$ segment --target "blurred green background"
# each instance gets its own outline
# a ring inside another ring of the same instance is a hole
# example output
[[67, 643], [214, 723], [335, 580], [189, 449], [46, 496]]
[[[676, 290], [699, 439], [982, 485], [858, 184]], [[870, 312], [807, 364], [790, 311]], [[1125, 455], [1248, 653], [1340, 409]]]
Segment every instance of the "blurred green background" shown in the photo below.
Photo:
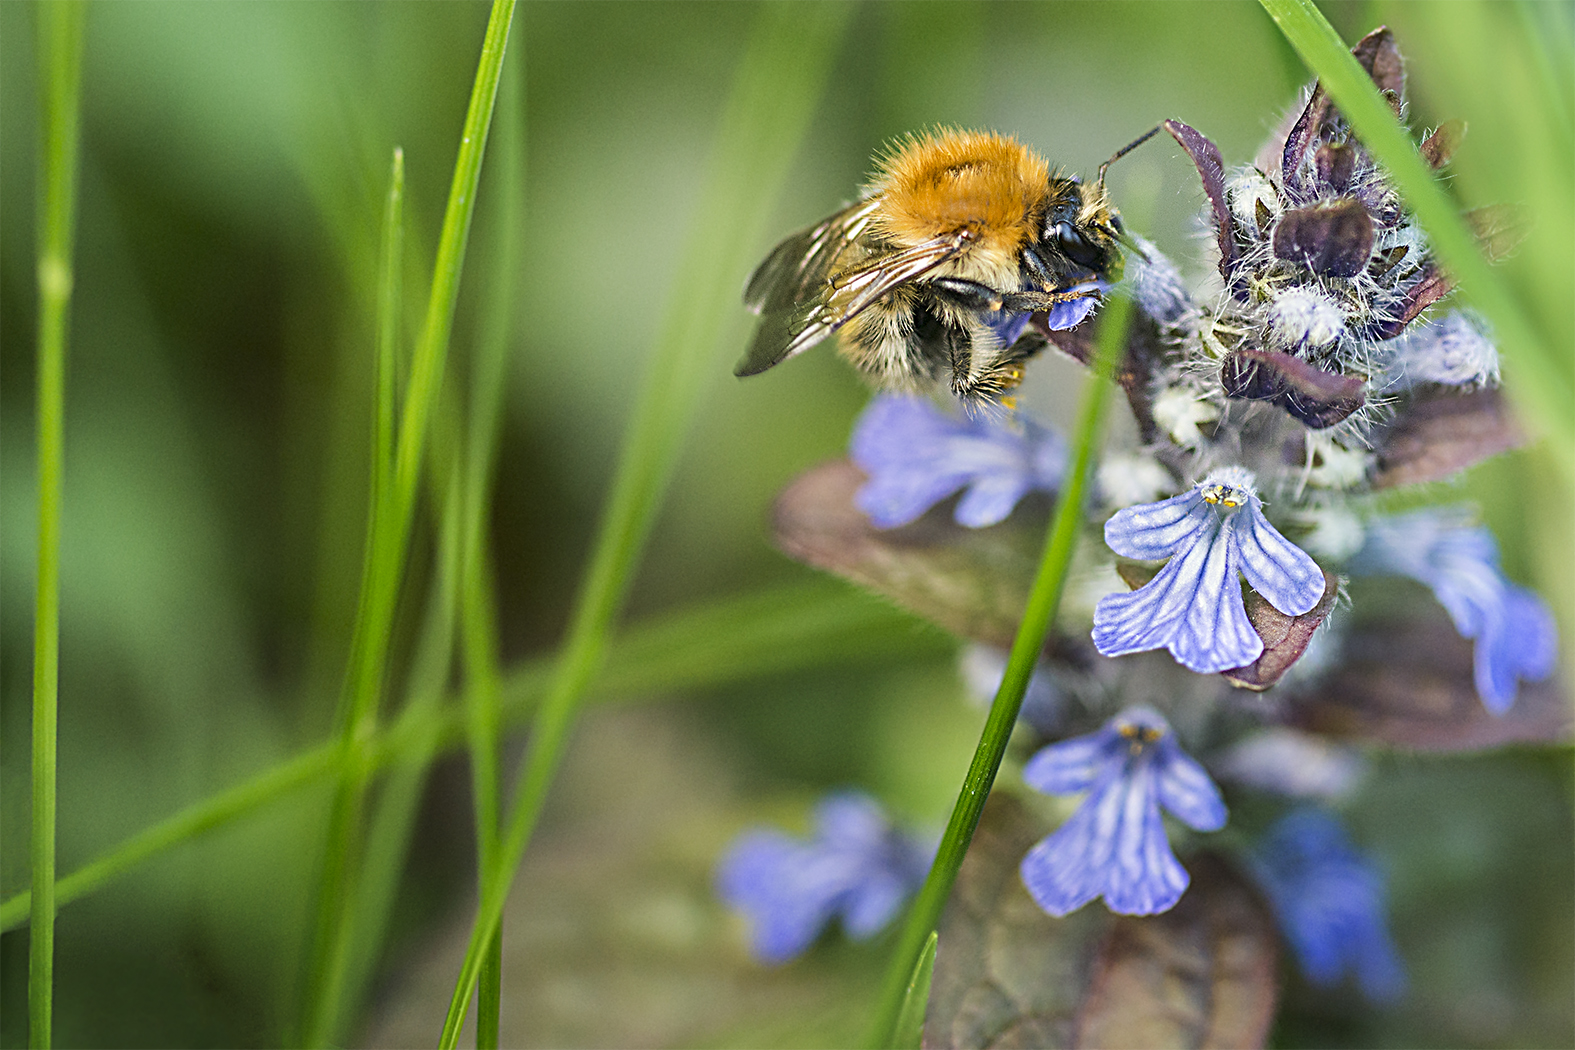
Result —
[[[68, 872], [134, 831], [325, 738], [344, 667], [360, 570], [373, 361], [372, 285], [388, 151], [401, 144], [408, 162], [408, 289], [424, 289], [487, 11], [483, 3], [184, 3], [93, 4], [86, 43], [81, 193], [67, 393], [60, 746], [60, 871]], [[522, 3], [512, 41], [527, 70], [526, 262], [512, 281], [519, 312], [492, 528], [506, 661], [549, 650], [559, 637], [702, 179], [718, 115], [756, 14], [748, 3]], [[847, 200], [885, 141], [942, 122], [1007, 131], [1084, 174], [1159, 119], [1177, 116], [1213, 137], [1230, 164], [1248, 160], [1308, 77], [1256, 3], [934, 3], [863, 4], [854, 12], [825, 97], [759, 250]], [[1570, 754], [1566, 751], [1454, 759], [1387, 758], [1354, 823], [1394, 874], [1396, 924], [1417, 994], [1385, 1014], [1294, 987], [1277, 1039], [1286, 1045], [1569, 1045], [1575, 1041]], [[58, 1045], [261, 1045], [278, 1041], [293, 1008], [327, 792], [304, 792], [151, 864], [60, 914], [55, 1034]], [[1362, 3], [1322, 5], [1348, 41], [1387, 21], [1410, 62], [1413, 127], [1464, 115], [1471, 126], [1452, 184], [1465, 202], [1518, 201], [1532, 213], [1533, 235], [1505, 274], [1562, 359], [1575, 347], [1575, 228], [1570, 217], [1570, 4]], [[722, 842], [758, 801], [790, 815], [826, 786], [861, 783], [915, 820], [938, 822], [956, 788], [981, 716], [964, 702], [944, 643], [922, 659], [781, 677], [695, 697], [666, 717], [731, 774], [705, 841]], [[866, 390], [829, 352], [814, 352], [747, 383], [728, 374], [750, 319], [736, 310], [629, 606], [631, 618], [807, 576], [765, 540], [770, 498], [798, 470], [839, 453]], [[0, 3], [0, 528], [0, 850], [0, 889], [8, 897], [28, 883], [28, 741], [35, 508], [32, 428], [35, 87], [32, 5]], [[1507, 570], [1554, 601], [1570, 652], [1569, 492], [1536, 449], [1486, 465], [1427, 499], [1478, 499], [1504, 546]], [[473, 867], [466, 771], [450, 758], [430, 790], [385, 965], [396, 976], [421, 956], [443, 918], [467, 922]], [[1194, 271], [1200, 187], [1187, 159], [1165, 139], [1111, 169], [1113, 193], [1158, 193], [1143, 232]], [[881, 950], [823, 946], [794, 979], [823, 968], [852, 1005], [795, 1019], [731, 1021], [733, 1035], [789, 1044], [854, 1040]], [[0, 1043], [24, 1044], [27, 941], [22, 929], [0, 940]], [[454, 342], [457, 379], [473, 334], [492, 187], [485, 174]]]

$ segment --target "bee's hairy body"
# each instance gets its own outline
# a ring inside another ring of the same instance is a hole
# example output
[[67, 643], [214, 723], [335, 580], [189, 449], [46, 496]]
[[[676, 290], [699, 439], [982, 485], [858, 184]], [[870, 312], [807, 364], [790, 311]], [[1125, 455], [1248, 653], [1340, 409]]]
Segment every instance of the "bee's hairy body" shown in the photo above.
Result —
[[866, 196], [820, 224], [784, 240], [756, 270], [746, 290], [745, 302], [764, 317], [737, 375], [755, 374], [839, 331], [842, 355], [883, 388], [918, 391], [944, 384], [968, 405], [993, 404], [1021, 380], [1023, 361], [1046, 345], [1043, 337], [1010, 322], [1092, 293], [1081, 283], [1110, 277], [1118, 262], [1119, 221], [1100, 184], [1089, 186], [1050, 170], [1045, 161], [1010, 138], [989, 133], [942, 131], [901, 143], [884, 159]]

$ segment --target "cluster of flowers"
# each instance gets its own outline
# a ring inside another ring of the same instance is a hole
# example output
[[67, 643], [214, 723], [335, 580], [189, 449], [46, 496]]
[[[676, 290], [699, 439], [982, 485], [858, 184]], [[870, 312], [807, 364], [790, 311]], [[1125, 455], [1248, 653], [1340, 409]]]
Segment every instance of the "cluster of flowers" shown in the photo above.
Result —
[[[1419, 227], [1323, 92], [1318, 89], [1255, 164], [1227, 173], [1212, 142], [1178, 121], [1166, 126], [1197, 164], [1209, 201], [1219, 277], [1196, 295], [1151, 244], [1129, 262], [1127, 287], [1141, 313], [1124, 380], [1144, 447], [1108, 457], [1098, 473], [1105, 545], [1123, 559], [1165, 564], [1139, 587], [1103, 596], [1093, 609], [1091, 643], [1104, 658], [1164, 649], [1192, 673], [1211, 674], [1249, 669], [1266, 648], [1247, 611], [1240, 580], [1287, 618], [1327, 609], [1344, 575], [1401, 575], [1429, 587], [1462, 636], [1475, 642], [1475, 684], [1483, 705], [1497, 716], [1514, 704], [1520, 680], [1540, 680], [1554, 669], [1555, 627], [1543, 602], [1503, 577], [1493, 536], [1458, 507], [1385, 516], [1371, 512], [1365, 495], [1381, 483], [1378, 449], [1392, 420], [1418, 399], [1460, 396], [1497, 384], [1497, 354], [1482, 320], [1462, 311], [1423, 316], [1450, 289]], [[1051, 742], [1026, 762], [1023, 780], [1045, 794], [1085, 796], [1073, 815], [1023, 858], [1021, 879], [1043, 910], [1060, 917], [1100, 897], [1116, 913], [1148, 915], [1174, 907], [1189, 881], [1171, 849], [1161, 810], [1201, 833], [1222, 828], [1228, 816], [1220, 792], [1159, 712], [1140, 705], [1119, 711], [1095, 732]], [[955, 522], [977, 529], [1003, 521], [1028, 491], [1056, 491], [1064, 471], [1065, 443], [1055, 432], [1028, 419], [966, 418], [911, 396], [878, 396], [863, 415], [852, 438], [851, 458], [868, 478], [855, 501], [877, 529], [904, 526], [955, 495]], [[923, 878], [927, 849], [877, 818], [870, 802], [840, 798], [822, 811], [820, 831], [806, 844], [759, 832], [736, 846], [722, 867], [722, 894], [752, 918], [760, 957], [777, 961], [800, 951], [834, 913], [855, 937], [869, 934]], [[1369, 996], [1390, 997], [1404, 983], [1398, 956], [1385, 931], [1383, 880], [1326, 811], [1292, 811], [1261, 838], [1249, 862], [1310, 979], [1329, 983], [1350, 967]], [[1386, 30], [1360, 42], [1354, 53], [1401, 111], [1404, 73]], [[1087, 332], [1061, 333], [1040, 320], [1037, 327], [1059, 347], [1087, 361]], [[1444, 163], [1457, 132], [1446, 126], [1421, 145], [1435, 167]], [[1295, 763], [1276, 772], [1283, 794], [1298, 794]]]

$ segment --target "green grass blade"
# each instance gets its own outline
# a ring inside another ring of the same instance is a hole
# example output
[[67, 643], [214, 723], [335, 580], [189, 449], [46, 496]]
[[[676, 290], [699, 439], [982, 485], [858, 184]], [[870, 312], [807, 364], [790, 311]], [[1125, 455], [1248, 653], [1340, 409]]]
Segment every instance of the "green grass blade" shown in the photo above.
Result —
[[922, 1043], [923, 1025], [933, 975], [938, 943], [938, 932], [932, 931], [925, 943], [913, 973], [909, 981], [888, 1050], [918, 1050]]
[[[143, 831], [60, 879], [53, 887], [56, 906], [63, 906], [92, 894], [157, 855], [232, 822], [307, 785], [322, 779], [336, 766], [338, 744], [331, 741], [308, 750], [240, 784], [214, 795]], [[8, 931], [27, 924], [31, 893], [24, 890], [0, 904], [0, 931]]]
[[[591, 694], [597, 701], [668, 695], [838, 663], [940, 660], [952, 653], [955, 642], [911, 617], [835, 581], [813, 580], [658, 615], [623, 632], [609, 647], [606, 665]], [[196, 804], [139, 833], [55, 883], [56, 902], [60, 907], [94, 893], [153, 857], [242, 818], [304, 786], [324, 780], [336, 767], [340, 752], [337, 740], [328, 741]], [[436, 752], [462, 746], [468, 721], [462, 710], [413, 703], [368, 746], [373, 770], [424, 768]], [[504, 726], [521, 724], [532, 713], [546, 686], [551, 662], [537, 658], [514, 668], [503, 680]], [[0, 933], [27, 925], [30, 891], [21, 891], [0, 903]]]
[[[338, 998], [344, 1005], [338, 1017], [352, 1016], [357, 1006], [365, 1001], [385, 939], [428, 773], [439, 743], [436, 734], [427, 734], [418, 747], [384, 779], [373, 809], [365, 844], [365, 858], [344, 941], [347, 953]], [[408, 682], [408, 700], [401, 718], [431, 720], [440, 713], [450, 671], [457, 617], [461, 548], [461, 490], [458, 470], [450, 469], [446, 493], [440, 502], [435, 580], [430, 592]], [[336, 1033], [343, 1032], [341, 1023], [331, 1025]]]
[[68, 321], [74, 280], [73, 259], [85, 5], [73, 0], [56, 0], [39, 5], [37, 48], [42, 106], [38, 218], [37, 470], [38, 490], [38, 533], [34, 636], [31, 772], [31, 928], [28, 988], [30, 1045], [38, 1049], [52, 1045], [54, 922], [57, 906], [55, 873], [59, 633], [60, 533], [64, 462], [64, 387]]
[[405, 175], [403, 150], [397, 146], [393, 152], [380, 247], [377, 298], [377, 340], [376, 401], [373, 446], [373, 481], [370, 496], [373, 506], [385, 499], [391, 484], [394, 447], [394, 411], [397, 400], [398, 347], [403, 303], [402, 288], [404, 236], [403, 204]]
[[[500, 790], [501, 678], [496, 607], [486, 540], [492, 476], [502, 416], [504, 390], [514, 325], [514, 286], [518, 276], [524, 189], [524, 53], [522, 40], [515, 45], [512, 64], [500, 90], [501, 128], [498, 135], [498, 160], [494, 169], [501, 192], [496, 216], [490, 300], [473, 365], [468, 429], [464, 447], [463, 567], [461, 581], [464, 665], [479, 879], [491, 869], [498, 846]], [[500, 1030], [502, 945], [500, 931], [491, 941], [481, 969], [476, 1050], [497, 1050]]]
[[1568, 479], [1575, 482], [1575, 414], [1568, 410], [1575, 401], [1575, 379], [1558, 349], [1540, 337], [1522, 307], [1481, 254], [1475, 238], [1453, 201], [1429, 170], [1402, 125], [1340, 37], [1311, 0], [1259, 0], [1262, 5], [1338, 107], [1368, 149], [1388, 173], [1427, 234], [1447, 270], [1458, 280], [1462, 294], [1488, 317], [1511, 366], [1506, 369], [1506, 383], [1538, 429], [1549, 438], [1549, 446]]
[[499, 925], [509, 885], [526, 847], [562, 754], [580, 699], [602, 661], [605, 641], [664, 492], [705, 375], [715, 356], [719, 334], [755, 245], [754, 234], [809, 121], [849, 9], [839, 5], [766, 5], [733, 87], [718, 134], [710, 175], [701, 194], [702, 210], [678, 270], [677, 296], [663, 326], [625, 439], [596, 544], [552, 682], [536, 718], [499, 862], [488, 875], [469, 945], [444, 1026], [441, 1045], [455, 1046], [487, 945]]
[[[377, 294], [376, 373], [368, 505], [362, 583], [351, 655], [351, 668], [362, 668], [381, 659], [374, 610], [377, 577], [388, 557], [382, 547], [392, 494], [399, 317], [402, 307], [404, 159], [402, 149], [393, 150], [380, 239]], [[350, 673], [340, 701], [340, 785], [333, 799], [320, 878], [312, 956], [307, 967], [302, 1026], [307, 1042], [324, 1042], [335, 1029], [352, 938], [346, 928], [353, 920], [354, 848], [369, 774], [359, 742], [370, 727], [358, 725], [352, 709], [358, 699], [349, 691], [352, 683], [365, 683], [367, 676]]]
[[364, 746], [376, 730], [378, 702], [386, 673], [389, 636], [404, 569], [422, 463], [428, 439], [429, 424], [442, 385], [453, 320], [480, 175], [515, 0], [494, 0], [473, 86], [443, 222], [425, 322], [415, 352], [397, 435], [389, 490], [373, 503], [370, 550], [352, 647], [352, 666], [339, 716], [343, 751], [340, 782], [331, 811], [319, 887], [311, 957], [307, 967], [302, 1041], [315, 1046], [329, 1042], [339, 1005], [335, 995], [348, 949], [356, 873], [356, 845], [369, 775]]
[[888, 970], [870, 1044], [877, 1047], [894, 1046], [908, 983], [937, 924], [970, 843], [1005, 751], [1038, 657], [1058, 609], [1068, 569], [1082, 527], [1090, 463], [1100, 432], [1112, 369], [1120, 357], [1131, 309], [1130, 300], [1117, 293], [1106, 304], [1093, 370], [1088, 379], [1074, 433], [1074, 453], [1060, 491], [1036, 578], [1002, 679], [932, 867], [907, 916], [899, 944]]

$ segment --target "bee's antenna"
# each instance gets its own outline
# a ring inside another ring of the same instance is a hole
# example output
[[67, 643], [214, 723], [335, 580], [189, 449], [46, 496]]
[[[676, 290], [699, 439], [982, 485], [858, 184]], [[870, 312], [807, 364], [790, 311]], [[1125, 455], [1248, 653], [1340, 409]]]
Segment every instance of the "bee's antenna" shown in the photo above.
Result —
[[1150, 139], [1164, 126], [1156, 125], [1137, 139], [1120, 149], [1098, 169], [1097, 185], [1102, 189], [1104, 184], [1106, 171], [1110, 165]]

